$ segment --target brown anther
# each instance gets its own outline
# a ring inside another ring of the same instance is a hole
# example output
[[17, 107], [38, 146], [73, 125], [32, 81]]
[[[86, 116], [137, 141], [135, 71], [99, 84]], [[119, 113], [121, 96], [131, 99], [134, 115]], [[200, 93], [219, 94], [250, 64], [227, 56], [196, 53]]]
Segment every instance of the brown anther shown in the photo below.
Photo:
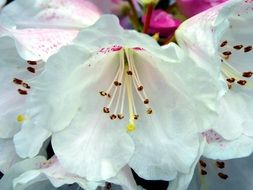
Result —
[[124, 115], [123, 114], [119, 114], [117, 115], [119, 119], [123, 119], [124, 117]]
[[221, 169], [225, 168], [225, 163], [221, 161], [216, 161], [216, 166]]
[[248, 82], [245, 80], [240, 80], [236, 82], [241, 85], [244, 85]]
[[206, 171], [202, 169], [201, 170], [201, 175], [207, 175], [207, 171]]
[[244, 48], [244, 51], [245, 53], [251, 51], [252, 50], [252, 46], [248, 46]]
[[145, 99], [144, 102], [144, 104], [149, 104], [149, 99]]
[[252, 76], [253, 72], [249, 71], [250, 72], [245, 72], [241, 75], [244, 77], [250, 78]]
[[105, 107], [103, 109], [104, 114], [105, 113], [110, 113], [110, 112], [109, 108]]
[[133, 74], [132, 71], [127, 71], [128, 76], [129, 75], [132, 75]]
[[225, 47], [223, 46], [227, 45], [228, 41], [226, 40], [227, 41], [223, 41], [220, 45], [220, 47]]
[[13, 83], [20, 85], [24, 82], [23, 81], [19, 79], [15, 78], [13, 79]]
[[134, 114], [134, 118], [136, 121], [139, 117], [140, 116], [136, 114], [135, 116]]
[[152, 112], [153, 112], [151, 108], [148, 108], [146, 112], [148, 114], [152, 114]]
[[224, 54], [222, 55], [228, 56], [232, 54], [232, 52], [230, 51], [226, 51], [222, 53]]
[[111, 183], [106, 183], [106, 188], [107, 190], [111, 190], [112, 186]]
[[35, 68], [31, 67], [27, 67], [27, 70], [32, 73], [35, 73]]
[[120, 86], [122, 84], [117, 81], [114, 81], [114, 85], [116, 86]]
[[117, 118], [118, 117], [114, 114], [113, 113], [110, 117], [111, 120], [113, 120]]
[[27, 63], [30, 65], [37, 65], [37, 62], [35, 61], [29, 61], [28, 59]]
[[228, 177], [228, 175], [224, 174], [220, 172], [220, 173], [217, 174], [220, 178], [226, 180]]
[[237, 45], [232, 47], [235, 48], [233, 49], [239, 50], [244, 46], [242, 45]]
[[108, 94], [106, 92], [102, 91], [99, 92], [101, 96], [106, 96]]
[[207, 166], [205, 162], [203, 160], [199, 160], [199, 164], [204, 168]]
[[230, 78], [226, 79], [228, 81], [226, 82], [233, 83], [235, 82], [235, 78]]
[[227, 84], [229, 90], [230, 88], [231, 90], [232, 86], [231, 84]]
[[143, 86], [139, 86], [137, 89], [139, 91], [141, 91], [145, 88]]
[[22, 85], [24, 88], [30, 89], [31, 88], [28, 84], [23, 82]]
[[28, 94], [26, 90], [18, 89], [19, 94], [22, 95], [27, 95]]
[[111, 96], [108, 92], [107, 97], [110, 98], [111, 98]]

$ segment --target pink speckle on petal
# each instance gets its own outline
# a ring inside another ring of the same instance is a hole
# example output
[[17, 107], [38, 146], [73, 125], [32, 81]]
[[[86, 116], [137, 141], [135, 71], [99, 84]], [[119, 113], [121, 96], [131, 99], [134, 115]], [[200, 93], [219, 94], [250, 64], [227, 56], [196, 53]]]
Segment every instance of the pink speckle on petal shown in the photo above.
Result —
[[143, 51], [144, 49], [145, 48], [138, 47], [134, 47], [131, 49], [138, 51]]
[[123, 47], [119, 45], [113, 45], [115, 46], [104, 48], [102, 48], [98, 51], [101, 53], [106, 54], [107, 53], [120, 51]]
[[222, 136], [221, 136], [212, 129], [209, 130], [204, 132], [202, 132], [202, 136], [205, 137], [206, 140], [208, 144], [214, 143], [218, 143], [219, 146], [224, 146], [223, 140], [224, 140]]
[[31, 52], [42, 59], [45, 60], [50, 56], [55, 53], [63, 46], [68, 44], [69, 43], [77, 36], [78, 32], [77, 30], [72, 30], [50, 29], [23, 29], [21, 30], [14, 30], [13, 33], [19, 43]]

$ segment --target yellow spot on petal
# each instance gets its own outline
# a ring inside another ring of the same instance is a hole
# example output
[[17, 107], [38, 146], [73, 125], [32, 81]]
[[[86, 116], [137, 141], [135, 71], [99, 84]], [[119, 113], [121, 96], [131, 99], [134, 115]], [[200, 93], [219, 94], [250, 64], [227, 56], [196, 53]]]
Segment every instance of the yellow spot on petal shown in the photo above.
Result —
[[19, 123], [20, 123], [24, 122], [25, 118], [25, 116], [21, 114], [19, 114], [19, 116], [18, 114], [16, 118]]
[[128, 132], [132, 132], [135, 131], [135, 125], [130, 123], [129, 125], [128, 123], [127, 130]]

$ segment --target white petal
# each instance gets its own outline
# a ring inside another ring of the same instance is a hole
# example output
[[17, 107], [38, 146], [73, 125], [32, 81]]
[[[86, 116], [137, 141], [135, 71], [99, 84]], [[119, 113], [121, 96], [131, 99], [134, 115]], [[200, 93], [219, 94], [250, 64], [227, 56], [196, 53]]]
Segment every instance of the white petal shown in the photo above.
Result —
[[[133, 176], [131, 169], [129, 166], [124, 166], [120, 171], [115, 177], [108, 180], [108, 181], [121, 186], [123, 190], [136, 190], [138, 188]], [[112, 188], [114, 189], [116, 190], [116, 188]]]
[[10, 33], [15, 37], [17, 44], [17, 48], [19, 52], [19, 53], [24, 59], [29, 60], [46, 60], [52, 55], [58, 51], [61, 47], [66, 45], [70, 43], [76, 36], [79, 32], [77, 30], [73, 30], [53, 29], [22, 29], [20, 30], [11, 30]]
[[228, 159], [244, 157], [249, 155], [252, 153], [253, 145], [253, 139], [243, 135], [232, 141], [227, 141], [225, 140], [221, 142], [211, 143], [206, 147], [203, 155], [209, 158], [216, 159], [224, 159], [222, 160]]
[[[89, 180], [100, 180], [109, 178], [116, 175], [121, 168], [128, 162], [131, 157], [134, 150], [134, 146], [133, 143], [126, 133], [125, 128], [117, 124], [118, 122], [114, 124], [108, 118], [102, 119], [105, 115], [102, 113], [94, 114], [90, 114], [86, 111], [82, 111], [74, 118], [69, 127], [60, 132], [57, 133], [52, 136], [52, 143], [55, 153], [65, 168], [71, 172], [87, 178]], [[86, 104], [86, 106], [92, 109], [93, 101], [88, 101], [92, 104]]]
[[[36, 0], [17, 0], [11, 3], [3, 9], [2, 13], [2, 17], [6, 17], [3, 21], [11, 26], [26, 27], [34, 28], [35, 27], [53, 27], [57, 28], [66, 27], [85, 27], [91, 25], [98, 19], [102, 12], [104, 7], [105, 3], [97, 3], [90, 0], [81, 0], [76, 1], [64, 0], [55, 0], [51, 1], [47, 0], [46, 1]], [[106, 0], [108, 5], [109, 0]]]
[[2, 173], [6, 173], [9, 169], [14, 164], [18, 161], [20, 160], [20, 159], [16, 153], [14, 145], [12, 139], [0, 139], [0, 170]]
[[31, 122], [32, 121], [27, 120], [24, 124], [21, 131], [14, 136], [14, 142], [16, 150], [18, 155], [23, 158], [30, 157], [30, 158], [33, 157], [38, 154], [44, 142], [50, 137], [51, 134], [52, 133], [47, 130], [43, 128], [35, 127], [33, 129]]
[[199, 159], [203, 153], [205, 146], [206, 142], [204, 141], [206, 140], [202, 141], [200, 146], [196, 157], [194, 162], [191, 167], [189, 172], [187, 173], [180, 173], [178, 174], [176, 179], [169, 183], [169, 185], [168, 190], [186, 190], [190, 183], [192, 179], [195, 169], [196, 166], [199, 160]]
[[18, 88], [23, 89], [21, 85], [17, 85], [12, 81], [16, 78], [24, 81], [27, 83], [28, 80], [34, 76], [26, 70], [27, 64], [17, 53], [15, 46], [15, 42], [10, 38], [6, 37], [2, 37], [0, 40], [0, 67], [1, 73], [0, 80], [1, 84], [0, 89], [1, 98], [0, 103], [0, 116], [1, 120], [0, 127], [0, 138], [6, 138], [13, 137], [14, 134], [19, 131], [21, 124], [17, 120], [17, 116], [20, 114], [24, 114], [23, 106], [26, 99], [26, 95], [20, 95], [18, 92]]
[[30, 170], [37, 167], [37, 164], [45, 160], [45, 158], [41, 157], [37, 157], [35, 158], [26, 160], [19, 162], [12, 166], [12, 167], [3, 177], [0, 181], [0, 185], [2, 189], [7, 190], [13, 190], [13, 187], [12, 182], [14, 178], [15, 178], [24, 172], [28, 170]]
[[93, 189], [95, 190], [97, 186], [102, 183], [96, 182], [89, 182], [86, 180], [75, 175], [69, 173], [59, 164], [58, 160], [54, 157], [49, 160], [44, 162], [39, 163], [39, 165], [36, 169], [24, 172], [24, 173], [16, 178], [15, 179], [13, 183], [14, 184], [14, 188], [22, 190], [27, 188], [29, 185], [29, 187], [33, 184], [37, 184], [38, 186], [38, 182], [45, 181], [50, 181], [54, 187], [59, 187], [65, 184], [72, 184], [76, 182], [76, 183], [80, 184], [81, 187], [85, 189]]
[[[219, 95], [218, 87], [216, 87], [215, 81], [208, 81], [208, 74], [184, 56], [176, 45], [169, 45], [165, 52], [169, 55], [173, 55], [165, 61], [161, 60], [157, 57], [147, 53], [141, 53], [134, 59], [140, 73], [140, 77], [143, 81], [143, 85], [150, 101], [150, 105], [154, 113], [150, 117], [144, 114], [140, 115], [140, 119], [136, 123], [137, 131], [132, 134], [136, 144], [136, 153], [131, 160], [130, 165], [139, 175], [147, 179], [157, 179], [170, 180], [174, 178], [178, 171], [183, 172], [188, 172], [190, 166], [194, 160], [197, 153], [199, 144], [197, 132], [209, 127], [216, 118], [215, 109], [217, 105], [216, 99]], [[143, 107], [140, 103], [137, 108]], [[201, 113], [201, 118], [198, 117]]]

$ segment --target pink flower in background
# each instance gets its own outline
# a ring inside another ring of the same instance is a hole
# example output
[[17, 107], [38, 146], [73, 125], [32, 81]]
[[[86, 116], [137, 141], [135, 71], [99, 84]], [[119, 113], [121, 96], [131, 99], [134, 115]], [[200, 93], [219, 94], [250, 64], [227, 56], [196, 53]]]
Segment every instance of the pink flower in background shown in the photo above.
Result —
[[[173, 17], [173, 16], [162, 10], [154, 10], [151, 17], [149, 32], [152, 34], [157, 33], [164, 37], [171, 37], [174, 33], [178, 26], [180, 25], [181, 21]], [[146, 21], [145, 20], [145, 16], [142, 17], [142, 22]]]
[[185, 17], [190, 17], [207, 9], [217, 5], [226, 1], [228, 0], [176, 0], [178, 6], [183, 15], [187, 16]]

